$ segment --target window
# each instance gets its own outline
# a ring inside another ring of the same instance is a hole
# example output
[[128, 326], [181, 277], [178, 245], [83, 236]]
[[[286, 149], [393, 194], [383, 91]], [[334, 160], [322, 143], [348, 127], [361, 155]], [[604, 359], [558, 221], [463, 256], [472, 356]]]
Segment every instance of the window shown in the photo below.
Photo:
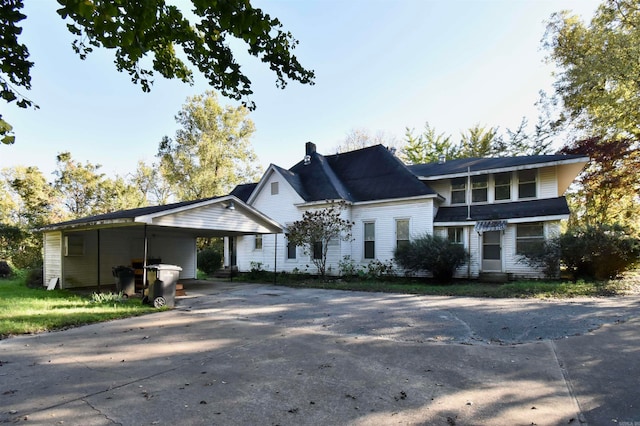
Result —
[[543, 223], [527, 223], [525, 224], [517, 224], [516, 249], [516, 254], [524, 254], [534, 252], [540, 249], [544, 242], [544, 228]]
[[405, 247], [409, 245], [409, 219], [397, 219], [396, 222], [396, 247], [398, 248]]
[[451, 204], [462, 204], [466, 202], [466, 178], [456, 178], [451, 180]]
[[257, 250], [262, 250], [263, 238], [262, 234], [256, 234], [255, 236], [255, 240], [254, 249]]
[[313, 248], [313, 259], [322, 259], [323, 246], [322, 241], [318, 241], [314, 243]]
[[463, 227], [451, 227], [453, 228], [448, 228], [448, 238], [449, 242], [462, 245], [464, 244], [463, 239], [464, 231]]
[[297, 249], [296, 245], [290, 242], [288, 242], [287, 245], [287, 259], [296, 259], [297, 253]]
[[375, 259], [375, 222], [365, 222], [364, 225], [364, 259]]
[[277, 195], [279, 192], [279, 183], [277, 182], [272, 182], [271, 185], [271, 195]]
[[487, 176], [485, 175], [483, 176], [475, 176], [471, 178], [472, 194], [472, 202], [487, 202], [487, 187], [488, 189], [487, 180]]
[[495, 193], [494, 200], [511, 200], [511, 173], [500, 173], [494, 175]]
[[518, 195], [520, 199], [525, 198], [536, 198], [536, 178], [537, 174], [536, 170], [523, 170], [518, 172]]
[[82, 235], [69, 235], [65, 237], [65, 256], [84, 256], [84, 239]]

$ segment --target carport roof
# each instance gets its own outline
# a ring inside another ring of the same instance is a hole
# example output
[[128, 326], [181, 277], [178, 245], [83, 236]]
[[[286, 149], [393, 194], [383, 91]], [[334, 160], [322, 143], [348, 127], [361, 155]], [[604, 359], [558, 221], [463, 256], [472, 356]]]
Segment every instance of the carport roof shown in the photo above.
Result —
[[[248, 230], [229, 230], [234, 234], [273, 233], [282, 233], [284, 228], [278, 223], [252, 207], [233, 195], [222, 196], [174, 203], [163, 205], [143, 207], [90, 216], [40, 227], [40, 231], [46, 231], [94, 228], [114, 226], [139, 225], [147, 224], [151, 225], [172, 226], [180, 228], [203, 229], [211, 230], [210, 226], [203, 224], [198, 225], [192, 223], [187, 226], [178, 223], [181, 219], [175, 218], [168, 223], [166, 218], [198, 209], [220, 203], [224, 208], [220, 208], [220, 213], [226, 210], [235, 211], [241, 209], [244, 215], [264, 229], [260, 232], [254, 229]], [[163, 218], [163, 224], [156, 223], [158, 218]]]

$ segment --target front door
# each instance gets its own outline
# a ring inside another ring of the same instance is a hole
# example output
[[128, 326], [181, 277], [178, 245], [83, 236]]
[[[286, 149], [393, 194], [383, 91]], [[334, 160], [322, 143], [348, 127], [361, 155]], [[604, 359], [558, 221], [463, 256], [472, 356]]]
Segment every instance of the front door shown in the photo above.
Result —
[[482, 242], [482, 268], [483, 272], [502, 272], [501, 243], [501, 231], [488, 231], [483, 233]]

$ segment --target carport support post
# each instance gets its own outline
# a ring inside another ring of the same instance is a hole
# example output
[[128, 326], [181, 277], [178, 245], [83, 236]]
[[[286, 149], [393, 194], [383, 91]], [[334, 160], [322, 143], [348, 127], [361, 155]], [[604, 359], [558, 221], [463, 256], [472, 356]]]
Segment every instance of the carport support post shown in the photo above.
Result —
[[144, 288], [146, 287], [147, 277], [147, 268], [146, 270], [147, 265], [148, 245], [147, 229], [147, 225], [145, 222], [144, 227], [144, 244], [143, 271], [143, 298], [144, 296]]
[[100, 245], [100, 229], [97, 229], [97, 293], [101, 293], [100, 277], [101, 275], [100, 265], [101, 261]]
[[277, 238], [278, 234], [274, 234], [274, 284], [278, 283], [277, 282]]

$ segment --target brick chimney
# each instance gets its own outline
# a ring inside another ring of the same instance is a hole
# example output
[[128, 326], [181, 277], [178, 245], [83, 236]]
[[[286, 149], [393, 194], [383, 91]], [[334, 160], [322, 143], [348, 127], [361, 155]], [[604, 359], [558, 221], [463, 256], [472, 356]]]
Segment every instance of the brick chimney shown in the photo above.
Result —
[[316, 145], [313, 143], [309, 141], [310, 142], [306, 142], [305, 147], [305, 154], [310, 156], [316, 152]]

